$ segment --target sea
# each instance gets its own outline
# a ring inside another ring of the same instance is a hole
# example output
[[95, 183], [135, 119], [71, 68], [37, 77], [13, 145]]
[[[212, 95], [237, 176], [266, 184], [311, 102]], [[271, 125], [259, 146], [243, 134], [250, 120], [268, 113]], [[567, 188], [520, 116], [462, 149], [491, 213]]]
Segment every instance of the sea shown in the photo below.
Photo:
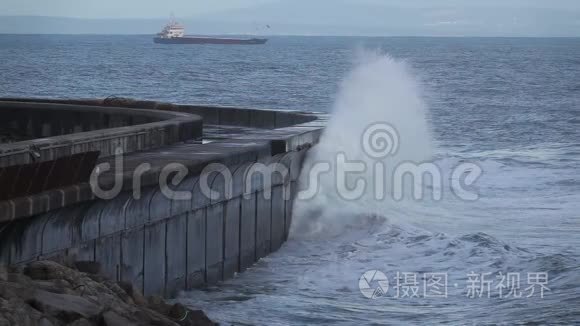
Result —
[[[264, 46], [176, 45], [155, 45], [150, 36], [48, 35], [0, 35], [0, 97], [100, 98], [118, 96], [182, 103], [328, 112], [332, 117], [319, 145], [310, 151], [300, 180], [301, 194], [306, 194], [316, 180], [309, 172], [318, 164], [328, 163], [332, 170], [319, 180], [318, 188], [296, 201], [290, 238], [280, 250], [261, 260], [247, 271], [211, 288], [182, 293], [177, 301], [207, 312], [212, 319], [227, 325], [580, 325], [580, 40], [572, 38], [540, 38], [272, 37]], [[431, 178], [415, 178], [425, 182], [397, 182], [398, 167], [429, 168]], [[362, 172], [349, 174], [343, 187], [338, 169], [356, 163], [367, 168]], [[359, 182], [366, 186], [358, 196], [342, 196]], [[375, 184], [388, 183], [379, 197]], [[376, 130], [391, 137], [378, 138]]]

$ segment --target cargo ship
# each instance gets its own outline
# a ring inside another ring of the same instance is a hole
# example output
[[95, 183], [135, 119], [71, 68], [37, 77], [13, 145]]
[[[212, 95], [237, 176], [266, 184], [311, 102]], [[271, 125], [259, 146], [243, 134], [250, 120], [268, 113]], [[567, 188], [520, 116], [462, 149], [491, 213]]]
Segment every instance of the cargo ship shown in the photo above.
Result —
[[172, 21], [163, 28], [163, 30], [154, 37], [154, 43], [163, 44], [215, 44], [238, 45], [258, 45], [267, 43], [267, 39], [259, 38], [230, 38], [195, 36], [186, 36], [184, 27], [176, 22]]

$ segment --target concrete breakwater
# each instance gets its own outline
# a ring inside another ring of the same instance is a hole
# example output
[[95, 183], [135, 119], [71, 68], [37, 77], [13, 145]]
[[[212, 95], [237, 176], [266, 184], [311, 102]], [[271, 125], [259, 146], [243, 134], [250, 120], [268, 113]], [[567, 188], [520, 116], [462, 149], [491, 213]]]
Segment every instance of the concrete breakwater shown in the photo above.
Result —
[[[302, 161], [309, 147], [316, 144], [327, 119], [324, 115], [304, 112], [258, 110], [170, 104], [120, 99], [92, 100], [5, 99], [0, 104], [0, 110], [11, 110], [13, 118], [6, 128], [20, 125], [22, 130], [30, 130], [30, 139], [0, 145], [0, 171], [35, 171], [36, 178], [48, 177], [55, 171], [74, 167], [71, 156], [85, 152], [98, 152], [90, 180], [81, 180], [71, 185], [65, 184], [17, 193], [12, 188], [0, 203], [0, 263], [16, 265], [40, 259], [63, 261], [94, 261], [99, 263], [103, 274], [115, 281], [128, 282], [147, 295], [175, 296], [178, 291], [212, 284], [245, 270], [259, 259], [278, 249], [286, 239], [292, 217], [292, 205]], [[46, 110], [60, 110], [61, 118], [52, 120], [41, 118]], [[95, 111], [108, 116], [108, 123], [98, 124], [83, 119], [93, 120]], [[39, 168], [53, 167], [44, 177], [39, 175]], [[16, 108], [31, 112], [25, 117], [14, 112]], [[18, 183], [29, 179], [19, 172]], [[81, 125], [63, 124], [62, 120], [77, 122]], [[0, 172], [0, 179], [9, 177]], [[0, 187], [10, 187], [4, 181]], [[35, 119], [37, 113], [42, 123]]]

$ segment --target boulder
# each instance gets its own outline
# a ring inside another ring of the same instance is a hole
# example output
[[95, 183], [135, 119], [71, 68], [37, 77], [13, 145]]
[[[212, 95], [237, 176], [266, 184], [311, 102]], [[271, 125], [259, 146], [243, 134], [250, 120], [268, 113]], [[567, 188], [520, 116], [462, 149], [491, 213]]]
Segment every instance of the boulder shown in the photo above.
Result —
[[21, 284], [9, 282], [0, 282], [0, 298], [3, 298], [7, 300], [14, 299], [19, 299], [23, 301], [29, 300], [33, 297], [35, 293], [35, 289], [27, 285], [30, 284]]
[[74, 270], [64, 266], [52, 261], [36, 261], [29, 264], [24, 268], [23, 273], [27, 276], [34, 280], [47, 280], [64, 279], [69, 280], [74, 279], [77, 275]]
[[134, 313], [134, 318], [139, 321], [138, 325], [145, 325], [168, 326], [179, 326], [179, 324], [174, 322], [167, 317], [160, 314], [152, 310], [147, 309], [143, 309]]
[[132, 285], [131, 283], [127, 282], [120, 282], [118, 285], [131, 297], [134, 303], [140, 306], [147, 306], [148, 302], [147, 301], [139, 290]]
[[95, 325], [88, 320], [83, 318], [82, 318], [77, 320], [76, 320], [68, 325], [69, 326], [92, 326]]
[[0, 281], [7, 281], [8, 279], [8, 270], [6, 266], [4, 265], [0, 265]]
[[[51, 261], [36, 261], [22, 267], [9, 267], [0, 271], [0, 326], [8, 325], [37, 326], [52, 326], [71, 325], [75, 326], [104, 325], [108, 326], [135, 325], [181, 326], [192, 325], [216, 325], [202, 311], [191, 310], [180, 304], [169, 304], [161, 297], [152, 297], [145, 299], [138, 289], [128, 283], [118, 283], [106, 280], [95, 274], [84, 273]], [[83, 267], [79, 269], [89, 270]]]
[[37, 291], [33, 298], [27, 302], [36, 309], [48, 315], [55, 316], [67, 323], [72, 322], [81, 318], [90, 319], [99, 315], [102, 310], [101, 306], [82, 297], [73, 295], [53, 293], [45, 291]]
[[77, 261], [73, 263], [75, 267], [78, 271], [89, 274], [98, 275], [101, 271], [101, 264], [97, 262], [91, 261]]
[[[55, 326], [55, 324], [49, 319], [45, 317], [42, 317], [38, 322], [38, 326]], [[56, 325], [60, 325], [60, 323], [57, 323]]]
[[9, 272], [7, 275], [7, 282], [9, 282], [21, 284], [29, 284], [31, 281], [31, 279], [25, 275], [24, 275], [20, 273]]
[[183, 305], [178, 303], [170, 307], [169, 313], [169, 317], [176, 321], [179, 325], [184, 326], [213, 326], [218, 324], [211, 321], [203, 311], [199, 310], [190, 310]]
[[112, 311], [108, 311], [102, 314], [104, 324], [107, 326], [138, 326], [138, 324]]
[[70, 283], [65, 280], [42, 281], [38, 280], [36, 281], [32, 281], [31, 283], [36, 289], [43, 290], [49, 292], [64, 294], [74, 294]]
[[18, 298], [4, 299], [0, 297], [0, 325], [4, 326], [5, 325], [9, 326], [18, 325], [26, 326], [27, 325], [34, 326], [39, 325], [41, 319], [43, 319], [43, 315]]
[[171, 308], [171, 305], [167, 304], [163, 299], [163, 298], [156, 296], [150, 296], [148, 300], [148, 307], [153, 310], [163, 315], [168, 316]]

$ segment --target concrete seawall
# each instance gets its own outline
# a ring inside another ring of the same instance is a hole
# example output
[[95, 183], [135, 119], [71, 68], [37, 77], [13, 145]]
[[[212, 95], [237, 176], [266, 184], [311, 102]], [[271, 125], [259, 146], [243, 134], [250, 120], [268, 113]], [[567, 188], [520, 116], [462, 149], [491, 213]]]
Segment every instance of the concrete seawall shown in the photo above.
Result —
[[[246, 269], [259, 259], [280, 248], [287, 237], [292, 218], [292, 206], [302, 162], [309, 148], [317, 142], [326, 117], [318, 114], [181, 105], [164, 105], [165, 114], [179, 113], [203, 118], [203, 136], [177, 142], [150, 150], [123, 153], [123, 168], [115, 167], [116, 157], [109, 155], [101, 156], [99, 164], [109, 163], [113, 168], [97, 175], [98, 185], [103, 189], [111, 189], [120, 182], [120, 191], [110, 199], [98, 199], [89, 183], [80, 184], [64, 189], [54, 189], [0, 203], [0, 263], [17, 264], [45, 258], [63, 261], [95, 261], [100, 263], [103, 273], [114, 280], [130, 282], [148, 295], [175, 296], [179, 291], [216, 283]], [[187, 168], [187, 177], [173, 185], [171, 176], [164, 175], [165, 167], [175, 162]], [[191, 193], [189, 198], [174, 198], [159, 184], [168, 180], [170, 190]], [[146, 162], [151, 167], [139, 175], [140, 187], [135, 187], [135, 170]], [[55, 194], [60, 194], [60, 205], [33, 205], [40, 202], [50, 203]], [[74, 105], [104, 105], [91, 99]], [[125, 102], [126, 110], [138, 112], [133, 102]], [[54, 106], [72, 102], [50, 100]], [[74, 194], [65, 197], [66, 191]]]
[[2, 116], [0, 123], [0, 130], [15, 130], [19, 132], [20, 141], [0, 145], [0, 167], [33, 162], [30, 153], [32, 147], [38, 154], [36, 162], [54, 159], [67, 155], [94, 150], [99, 151], [102, 157], [113, 155], [116, 148], [121, 147], [125, 153], [156, 148], [192, 139], [202, 138], [202, 120], [199, 116], [177, 112], [153, 110], [131, 110], [113, 107], [44, 103], [9, 101], [0, 101], [0, 112]]

